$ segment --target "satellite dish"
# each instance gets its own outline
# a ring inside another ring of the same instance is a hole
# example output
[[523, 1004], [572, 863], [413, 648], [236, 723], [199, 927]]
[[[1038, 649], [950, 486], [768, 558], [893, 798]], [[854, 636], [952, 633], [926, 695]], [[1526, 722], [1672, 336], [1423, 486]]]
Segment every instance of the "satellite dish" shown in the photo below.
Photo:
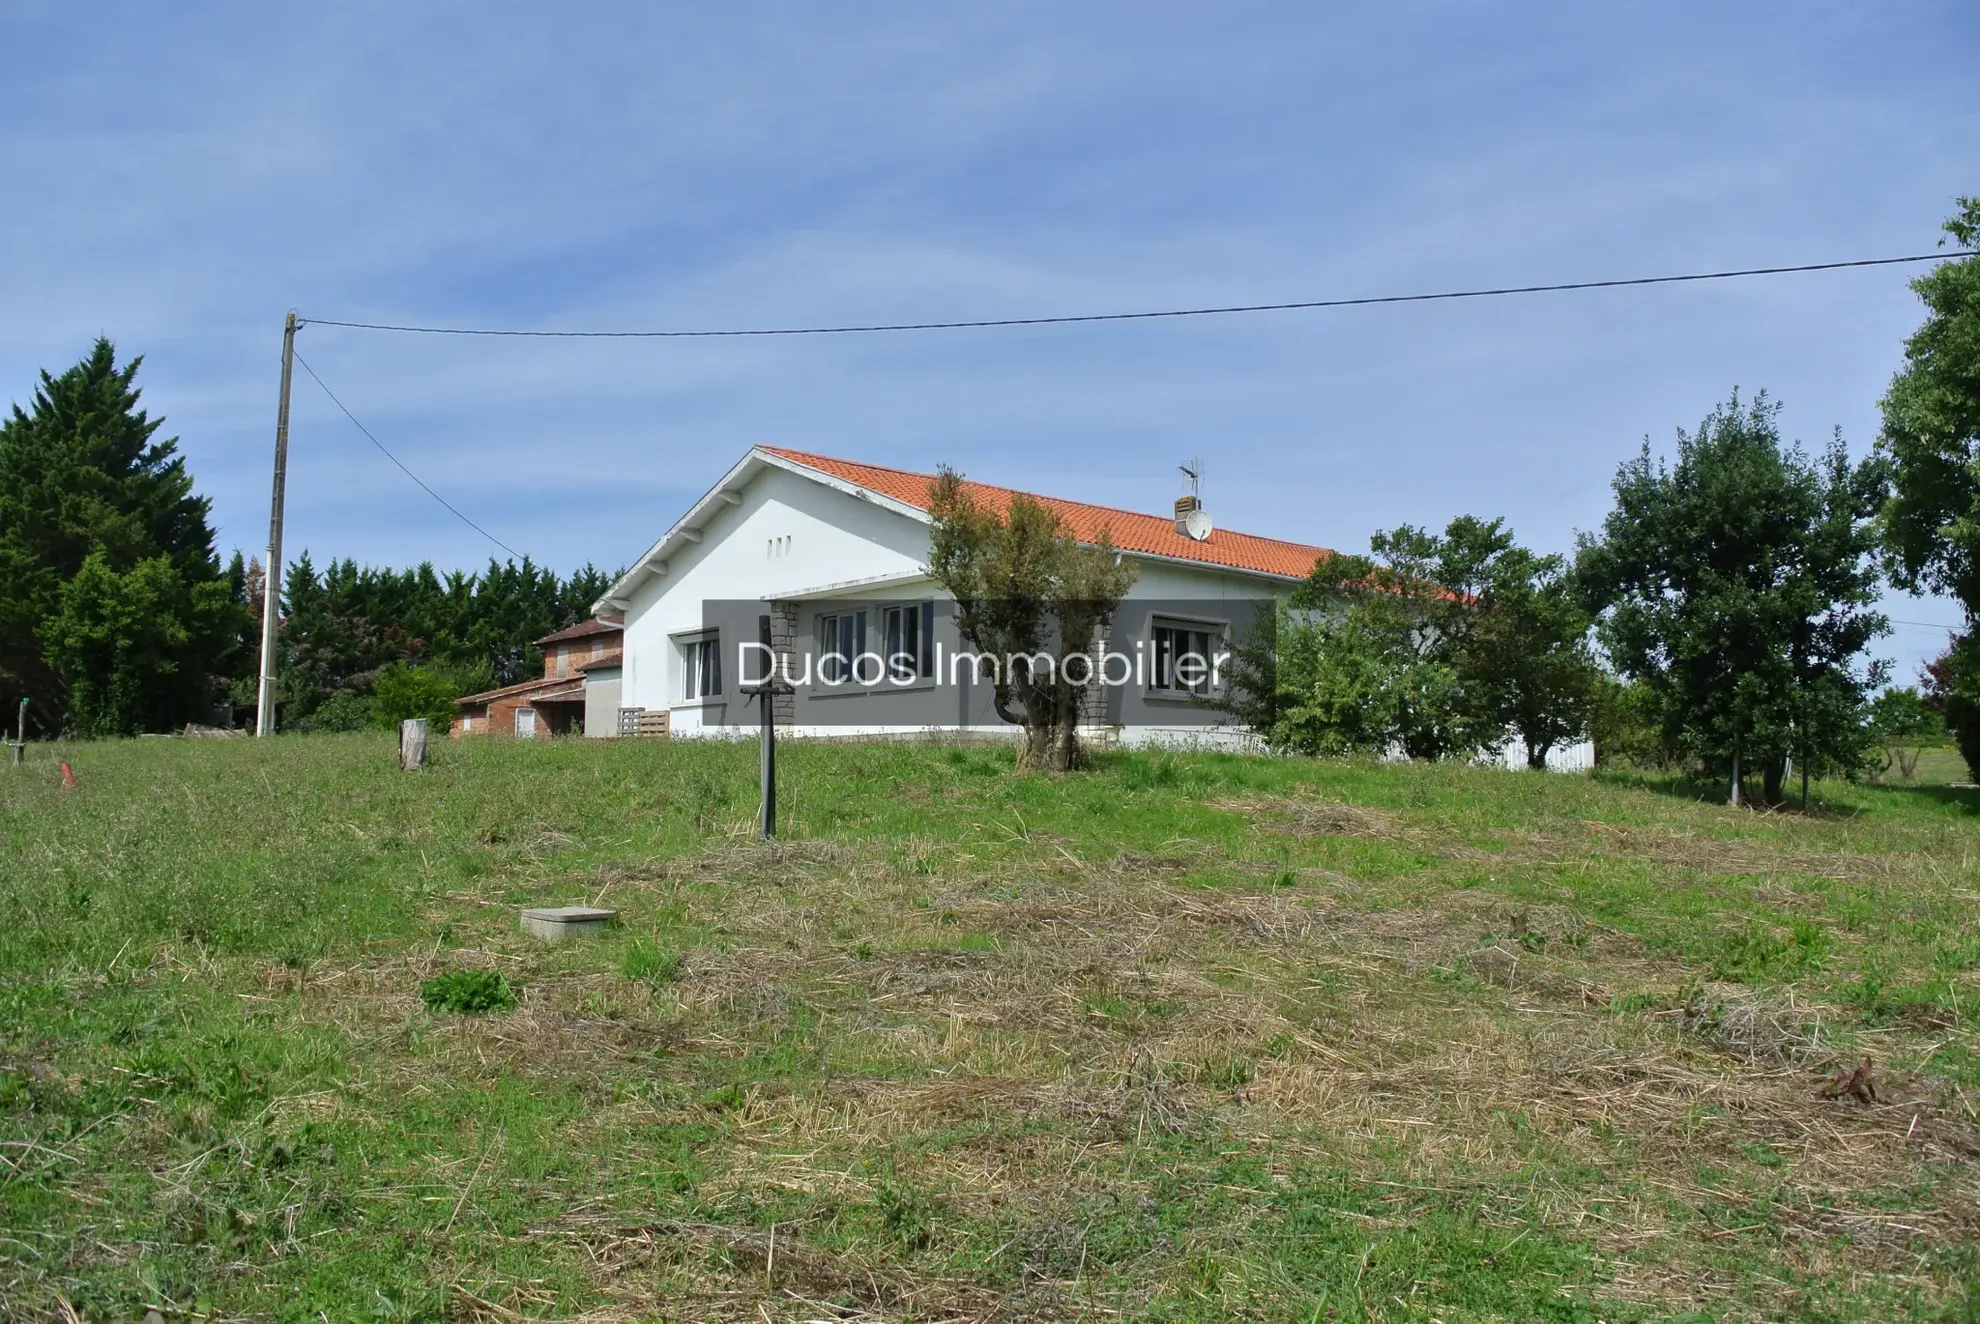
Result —
[[1214, 526], [1212, 520], [1204, 510], [1199, 508], [1190, 511], [1186, 517], [1185, 526], [1188, 536], [1195, 541], [1205, 541], [1211, 536]]

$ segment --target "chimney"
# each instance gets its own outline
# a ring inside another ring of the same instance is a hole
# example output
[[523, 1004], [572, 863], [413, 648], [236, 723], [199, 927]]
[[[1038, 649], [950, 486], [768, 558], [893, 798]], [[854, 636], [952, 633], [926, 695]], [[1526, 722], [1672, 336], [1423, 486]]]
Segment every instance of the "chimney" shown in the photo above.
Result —
[[1193, 494], [1180, 497], [1176, 500], [1174, 510], [1174, 522], [1175, 532], [1180, 536], [1189, 537], [1193, 536], [1188, 526], [1189, 515], [1201, 509], [1200, 499]]

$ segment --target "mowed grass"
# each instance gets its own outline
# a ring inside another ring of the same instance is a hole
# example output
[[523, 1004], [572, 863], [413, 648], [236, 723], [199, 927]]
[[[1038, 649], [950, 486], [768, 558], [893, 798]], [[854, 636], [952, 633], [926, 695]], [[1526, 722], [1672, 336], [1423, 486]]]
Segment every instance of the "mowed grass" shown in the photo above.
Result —
[[[1670, 781], [1192, 755], [1111, 755], [1077, 777], [1014, 776], [1003, 750], [913, 744], [785, 747], [783, 841], [754, 841], [754, 745], [574, 741], [442, 743], [426, 772], [397, 772], [389, 738], [321, 737], [40, 747], [0, 788], [0, 1313], [11, 1319], [483, 1319], [1816, 1320], [1975, 1319], [1979, 1209], [1980, 791], [1820, 785], [1811, 815], [1735, 812]], [[618, 907], [624, 923], [606, 938], [549, 946], [519, 931], [519, 907], [584, 902]], [[483, 1015], [430, 1008], [420, 987], [455, 970], [500, 973]], [[1829, 1099], [1838, 1071], [1869, 1062], [1867, 1086]]]

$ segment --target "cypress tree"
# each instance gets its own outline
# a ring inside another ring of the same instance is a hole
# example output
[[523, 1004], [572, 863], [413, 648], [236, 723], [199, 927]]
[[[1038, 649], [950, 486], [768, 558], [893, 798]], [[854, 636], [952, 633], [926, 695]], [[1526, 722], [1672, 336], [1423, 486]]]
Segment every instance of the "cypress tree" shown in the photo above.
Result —
[[[88, 356], [58, 377], [44, 371], [29, 409], [16, 406], [0, 427], [0, 708], [29, 697], [43, 735], [66, 729], [106, 734], [204, 719], [216, 695], [212, 676], [230, 666], [239, 640], [237, 609], [215, 553], [207, 499], [197, 496], [175, 438], [157, 439], [162, 423], [139, 408], [138, 357], [119, 367], [112, 342], [99, 337]], [[148, 620], [146, 640], [118, 645], [119, 621], [135, 611]], [[149, 620], [160, 609], [172, 613], [169, 620]], [[78, 693], [91, 710], [75, 711]], [[88, 565], [84, 584], [69, 591]]]

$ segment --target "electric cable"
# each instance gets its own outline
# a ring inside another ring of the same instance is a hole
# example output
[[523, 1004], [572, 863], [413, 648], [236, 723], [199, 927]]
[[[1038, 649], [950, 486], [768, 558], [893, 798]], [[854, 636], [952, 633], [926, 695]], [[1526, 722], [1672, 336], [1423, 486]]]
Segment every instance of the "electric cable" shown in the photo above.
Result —
[[1471, 299], [1530, 294], [1709, 281], [1749, 277], [1884, 266], [1975, 256], [1973, 250], [1952, 250], [1928, 254], [1695, 273], [1395, 295], [1142, 311], [904, 323], [770, 328], [595, 331], [485, 328], [392, 324], [303, 317], [297, 323], [396, 333], [466, 336], [601, 339], [647, 339], [837, 335], [1016, 327], [1246, 314]]
[[371, 433], [343, 403], [298, 352], [294, 357], [341, 412], [389, 460], [425, 492], [464, 523], [514, 558], [527, 559], [475, 522], [444, 498], [404, 464]]

